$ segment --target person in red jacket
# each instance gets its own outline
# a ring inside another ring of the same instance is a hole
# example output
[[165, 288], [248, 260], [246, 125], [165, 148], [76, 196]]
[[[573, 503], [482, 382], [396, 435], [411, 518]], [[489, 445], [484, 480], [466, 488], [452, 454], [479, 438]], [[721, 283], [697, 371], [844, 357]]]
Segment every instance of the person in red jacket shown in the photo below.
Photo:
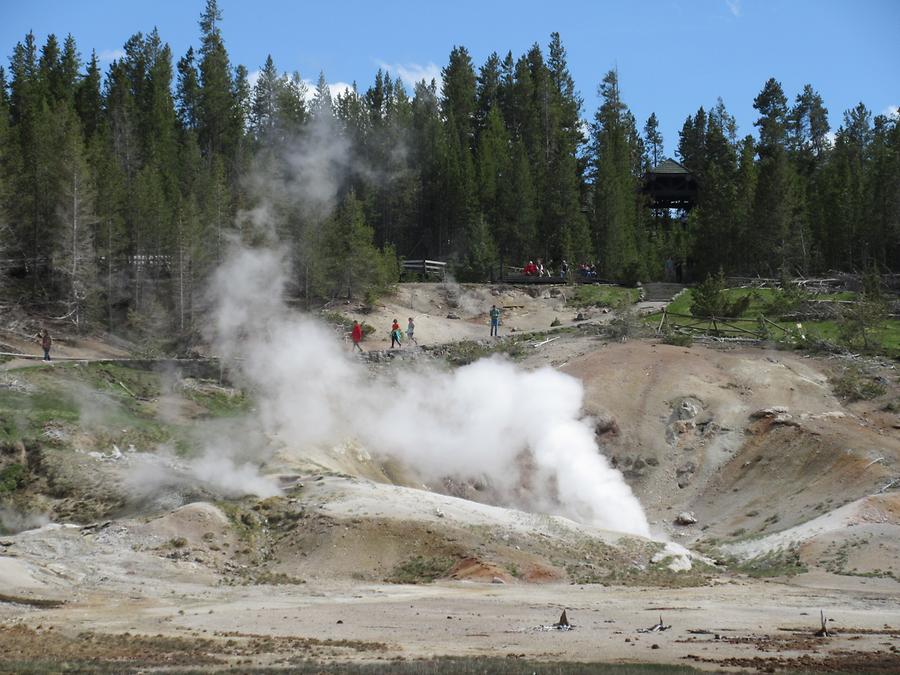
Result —
[[363, 351], [360, 345], [360, 342], [362, 338], [362, 329], [360, 324], [358, 321], [354, 321], [351, 335], [353, 346], [361, 352]]

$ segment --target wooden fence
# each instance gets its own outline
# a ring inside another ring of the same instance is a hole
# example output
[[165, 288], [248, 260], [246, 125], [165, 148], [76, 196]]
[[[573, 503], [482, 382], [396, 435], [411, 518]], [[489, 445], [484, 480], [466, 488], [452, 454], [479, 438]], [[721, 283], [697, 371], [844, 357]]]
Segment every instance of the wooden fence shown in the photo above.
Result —
[[[716, 337], [730, 336], [758, 340], [764, 340], [771, 338], [771, 332], [766, 328], [771, 327], [784, 334], [789, 333], [787, 329], [761, 315], [757, 320], [721, 317], [698, 317], [670, 312], [665, 308], [656, 330], [657, 334], [661, 334], [669, 330], [695, 335], [704, 335]], [[750, 324], [756, 323], [757, 329], [752, 331], [747, 325], [742, 326], [737, 323]]]

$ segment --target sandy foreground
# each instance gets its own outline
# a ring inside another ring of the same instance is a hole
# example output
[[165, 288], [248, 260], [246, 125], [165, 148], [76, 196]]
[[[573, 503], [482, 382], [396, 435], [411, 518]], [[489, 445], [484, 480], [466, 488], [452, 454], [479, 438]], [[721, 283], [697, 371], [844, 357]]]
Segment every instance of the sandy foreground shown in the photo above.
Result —
[[[184, 577], [152, 581], [136, 575], [133, 588], [107, 592], [78, 593], [76, 600], [54, 608], [0, 601], [0, 669], [5, 659], [65, 661], [77, 657], [69, 641], [100, 646], [81, 654], [84, 658], [137, 659], [147, 665], [190, 665], [210, 667], [285, 666], [302, 657], [331, 662], [430, 658], [436, 656], [494, 656], [551, 661], [682, 664], [713, 670], [728, 668], [789, 668], [896, 672], [900, 662], [900, 585], [891, 580], [804, 576], [804, 586], [789, 583], [734, 580], [697, 588], [679, 589], [446, 582], [429, 585], [377, 585], [314, 581], [301, 585], [226, 587], [202, 583], [186, 569]], [[553, 628], [563, 608], [575, 629], [564, 631]], [[814, 637], [822, 610], [832, 637]], [[672, 628], [661, 632], [639, 633], [661, 619]], [[20, 588], [24, 596], [37, 597], [26, 588]]]

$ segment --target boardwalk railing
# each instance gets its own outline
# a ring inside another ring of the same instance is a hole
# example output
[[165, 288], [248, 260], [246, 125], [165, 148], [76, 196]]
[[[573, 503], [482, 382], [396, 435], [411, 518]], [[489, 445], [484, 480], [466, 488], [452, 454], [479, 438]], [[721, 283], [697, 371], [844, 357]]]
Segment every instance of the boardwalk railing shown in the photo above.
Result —
[[443, 279], [446, 273], [447, 263], [445, 262], [424, 259], [422, 260], [403, 260], [402, 265], [403, 271], [416, 272], [424, 275], [433, 274], [438, 275]]

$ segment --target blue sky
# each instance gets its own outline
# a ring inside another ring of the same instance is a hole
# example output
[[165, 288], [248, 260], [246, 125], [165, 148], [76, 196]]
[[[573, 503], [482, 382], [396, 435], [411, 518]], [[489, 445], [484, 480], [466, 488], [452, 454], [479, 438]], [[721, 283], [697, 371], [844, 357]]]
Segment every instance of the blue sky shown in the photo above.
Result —
[[[900, 101], [900, 0], [650, 0], [642, 2], [549, 0], [417, 2], [405, 0], [284, 1], [270, 0], [218, 0], [223, 13], [223, 35], [232, 61], [256, 71], [271, 52], [279, 71], [298, 70], [304, 78], [315, 82], [321, 69], [332, 84], [356, 81], [364, 91], [381, 65], [406, 78], [438, 75], [453, 45], [466, 45], [478, 67], [492, 51], [520, 55], [536, 41], [545, 47], [551, 31], [559, 31], [568, 53], [570, 69], [585, 101], [585, 117], [592, 116], [597, 104], [596, 85], [608, 69], [617, 66], [624, 98], [641, 125], [653, 110], [659, 116], [668, 154], [674, 153], [678, 132], [686, 116], [702, 105], [709, 108], [721, 95], [743, 134], [754, 131], [752, 101], [768, 78], [775, 76], [791, 100], [807, 82], [822, 94], [834, 129], [840, 124], [842, 112], [862, 101], [876, 113], [894, 110]], [[32, 29], [42, 44], [48, 33], [73, 34], [84, 57], [94, 48], [108, 62], [132, 33], [157, 27], [177, 58], [198, 41], [198, 19], [206, 0], [0, 0], [0, 49], [6, 63], [15, 43]]]

